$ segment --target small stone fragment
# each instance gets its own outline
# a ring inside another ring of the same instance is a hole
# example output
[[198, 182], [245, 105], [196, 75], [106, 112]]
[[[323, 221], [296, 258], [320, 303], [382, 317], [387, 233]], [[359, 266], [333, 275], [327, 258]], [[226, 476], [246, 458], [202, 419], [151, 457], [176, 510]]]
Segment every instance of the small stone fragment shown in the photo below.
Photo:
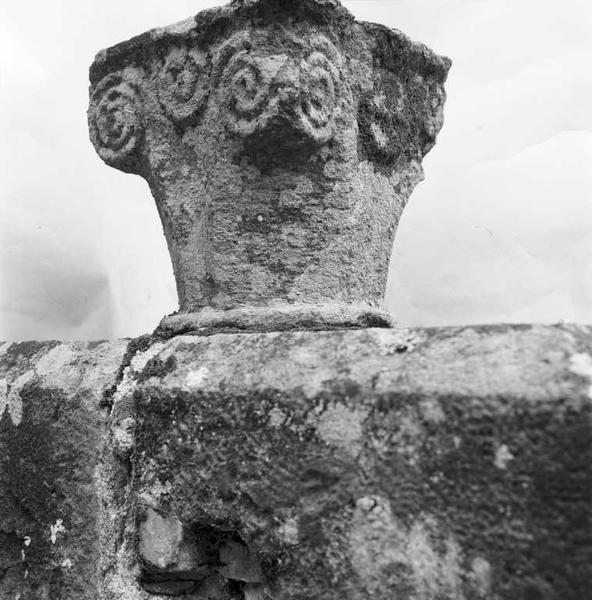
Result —
[[177, 561], [179, 552], [179, 547], [183, 538], [183, 527], [180, 521], [173, 517], [163, 518], [157, 512], [148, 507], [146, 519], [140, 526], [140, 553], [145, 560], [153, 565], [163, 569]]
[[246, 546], [234, 541], [227, 541], [220, 549], [220, 560], [225, 566], [218, 570], [225, 578], [254, 583], [258, 583], [262, 581], [263, 577], [260, 564]]
[[368, 512], [376, 506], [377, 502], [374, 498], [368, 497], [363, 497], [358, 499], [356, 503], [357, 507], [366, 512]]

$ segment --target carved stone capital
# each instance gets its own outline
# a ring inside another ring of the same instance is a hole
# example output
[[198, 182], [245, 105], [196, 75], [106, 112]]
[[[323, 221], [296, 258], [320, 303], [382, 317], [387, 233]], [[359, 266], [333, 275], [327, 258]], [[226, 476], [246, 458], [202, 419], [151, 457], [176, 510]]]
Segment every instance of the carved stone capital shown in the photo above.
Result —
[[[145, 177], [152, 191], [161, 217], [175, 273], [181, 313], [196, 313], [196, 329], [209, 322], [206, 309], [235, 315], [247, 306], [252, 317], [244, 328], [264, 329], [269, 314], [305, 314], [308, 309], [329, 325], [342, 325], [344, 312], [352, 325], [361, 314], [388, 322], [378, 311], [384, 292], [391, 249], [399, 219], [410, 194], [422, 175], [421, 160], [432, 146], [443, 121], [444, 83], [450, 62], [400, 33], [375, 24], [359, 23], [336, 1], [304, 0], [235, 1], [222, 8], [204, 11], [180, 24], [151, 31], [99, 53], [91, 67], [90, 133], [98, 155], [110, 166]], [[217, 316], [215, 321], [238, 326], [236, 319]]]

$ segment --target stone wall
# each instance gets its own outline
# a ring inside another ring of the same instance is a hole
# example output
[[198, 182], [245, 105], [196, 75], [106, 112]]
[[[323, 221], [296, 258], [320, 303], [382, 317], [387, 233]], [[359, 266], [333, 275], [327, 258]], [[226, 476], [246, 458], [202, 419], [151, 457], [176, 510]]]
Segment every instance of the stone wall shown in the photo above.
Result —
[[98, 517], [100, 510], [99, 490], [101, 486], [96, 468], [99, 463], [109, 419], [108, 412], [102, 407], [103, 395], [115, 382], [120, 364], [127, 345], [126, 341], [87, 343], [31, 342], [0, 345], [0, 598], [8, 600], [27, 599], [96, 600], [98, 585], [99, 534]]
[[131, 342], [6, 344], [0, 347], [0, 597], [8, 599], [161, 599], [181, 594], [188, 598], [346, 598], [582, 600], [592, 588], [592, 328], [563, 325], [401, 330], [383, 329], [183, 336], [168, 340], [145, 337]]

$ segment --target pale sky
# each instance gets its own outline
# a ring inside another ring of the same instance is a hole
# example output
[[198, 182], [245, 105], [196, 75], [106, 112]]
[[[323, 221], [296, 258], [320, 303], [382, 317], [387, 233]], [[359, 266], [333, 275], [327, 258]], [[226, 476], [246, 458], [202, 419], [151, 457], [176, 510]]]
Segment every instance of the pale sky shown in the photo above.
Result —
[[[592, 322], [592, 40], [592, 2], [585, 0], [347, 0], [343, 2], [359, 19], [386, 23], [452, 59], [444, 126], [435, 147], [424, 162], [426, 179], [414, 192], [403, 216], [395, 243], [386, 303], [402, 327], [505, 322]], [[177, 309], [172, 270], [156, 209], [145, 181], [103, 165], [88, 140], [86, 113], [88, 98], [88, 68], [98, 50], [154, 27], [176, 22], [220, 1], [107, 0], [3, 2], [0, 19], [0, 339], [98, 339], [133, 336], [152, 331], [162, 316]]]

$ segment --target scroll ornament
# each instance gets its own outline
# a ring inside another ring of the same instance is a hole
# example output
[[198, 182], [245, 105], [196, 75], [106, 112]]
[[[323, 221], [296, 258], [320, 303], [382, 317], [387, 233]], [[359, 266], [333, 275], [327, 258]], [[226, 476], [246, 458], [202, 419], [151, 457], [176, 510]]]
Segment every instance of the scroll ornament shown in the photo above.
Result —
[[178, 124], [186, 124], [196, 117], [204, 106], [209, 93], [209, 65], [205, 53], [196, 48], [190, 49], [178, 46], [171, 49], [160, 69], [157, 76], [158, 80], [157, 91], [160, 103], [164, 111], [171, 120]]
[[100, 157], [108, 164], [126, 170], [124, 165], [134, 158], [135, 152], [142, 141], [144, 130], [142, 119], [142, 109], [138, 92], [135, 85], [125, 80], [121, 74], [109, 74], [97, 86], [92, 96], [89, 111], [89, 127], [92, 141]]

